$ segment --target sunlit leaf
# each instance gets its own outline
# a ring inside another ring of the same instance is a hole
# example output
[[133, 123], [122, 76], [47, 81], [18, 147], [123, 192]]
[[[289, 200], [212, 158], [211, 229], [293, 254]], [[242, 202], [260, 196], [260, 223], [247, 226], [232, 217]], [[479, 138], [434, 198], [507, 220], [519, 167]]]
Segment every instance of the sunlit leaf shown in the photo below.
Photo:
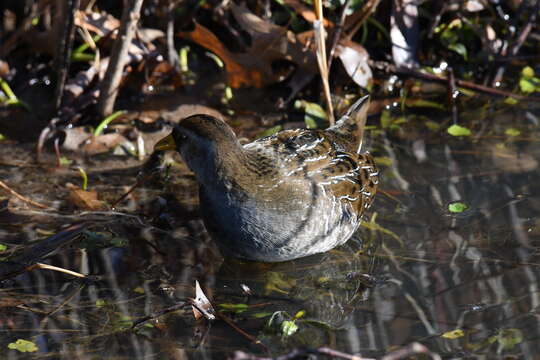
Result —
[[16, 342], [8, 344], [8, 348], [11, 349], [16, 350], [20, 352], [36, 352], [38, 349], [34, 342], [22, 339], [18, 339]]
[[525, 78], [530, 78], [534, 77], [535, 73], [533, 68], [529, 66], [527, 66], [522, 69], [522, 76]]
[[144, 294], [145, 292], [144, 288], [139, 286], [137, 288], [136, 286], [133, 290], [133, 292], [140, 294]]
[[95, 303], [96, 305], [96, 307], [102, 307], [106, 305], [106, 301], [103, 299], [97, 299]]
[[467, 210], [469, 207], [468, 205], [462, 202], [453, 202], [448, 205], [448, 210], [453, 213], [461, 213]]
[[451, 126], [447, 129], [447, 131], [448, 133], [453, 136], [469, 136], [472, 134], [470, 130], [467, 128], [455, 124]]
[[521, 133], [521, 131], [517, 129], [513, 128], [509, 128], [505, 130], [505, 134], [509, 136], [516, 137], [514, 136], [519, 136]]
[[531, 81], [531, 79], [522, 78], [521, 80], [520, 78], [519, 84], [521, 91], [525, 93], [530, 93], [534, 92], [536, 88], [535, 84]]
[[301, 310], [297, 312], [293, 318], [293, 320], [299, 319], [299, 318], [303, 317], [306, 313], [306, 311], [305, 310]]
[[1, 244], [0, 242], [0, 252], [2, 252], [6, 251], [8, 247], [4, 244]]
[[442, 334], [441, 337], [449, 339], [456, 339], [464, 336], [465, 334], [463, 330], [459, 329], [454, 329], [456, 330], [449, 331]]
[[298, 325], [295, 322], [295, 321], [286, 320], [282, 322], [281, 327], [281, 331], [284, 337], [285, 336], [290, 336], [294, 334], [298, 329]]
[[497, 335], [497, 340], [500, 345], [506, 350], [511, 349], [522, 342], [523, 342], [523, 334], [521, 330], [514, 328], [508, 329], [502, 329]]
[[504, 101], [505, 104], [510, 105], [514, 105], [518, 103], [518, 102], [515, 98], [511, 97], [507, 97]]
[[366, 88], [370, 85], [372, 78], [372, 73], [368, 63], [367, 64], [369, 56], [366, 50], [360, 45], [349, 41], [346, 46], [339, 44], [336, 49], [339, 57], [347, 73], [355, 83], [362, 87]]

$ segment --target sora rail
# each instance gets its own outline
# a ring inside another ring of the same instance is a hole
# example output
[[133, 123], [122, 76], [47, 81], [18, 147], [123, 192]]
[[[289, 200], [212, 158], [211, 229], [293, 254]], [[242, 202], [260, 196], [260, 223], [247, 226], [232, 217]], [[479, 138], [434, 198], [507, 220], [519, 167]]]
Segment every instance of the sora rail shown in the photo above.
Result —
[[223, 121], [207, 115], [194, 115], [181, 120], [173, 129], [172, 133], [157, 144], [155, 150], [177, 150], [194, 173], [200, 186], [199, 192], [201, 213], [206, 227], [224, 255], [251, 260], [267, 262], [285, 261], [327, 251], [346, 242], [358, 228], [363, 213], [371, 204], [375, 195], [378, 182], [378, 171], [369, 153], [360, 153], [370, 96], [365, 96], [356, 102], [335, 125], [324, 130], [287, 130], [255, 141], [245, 145], [241, 145], [231, 128]]

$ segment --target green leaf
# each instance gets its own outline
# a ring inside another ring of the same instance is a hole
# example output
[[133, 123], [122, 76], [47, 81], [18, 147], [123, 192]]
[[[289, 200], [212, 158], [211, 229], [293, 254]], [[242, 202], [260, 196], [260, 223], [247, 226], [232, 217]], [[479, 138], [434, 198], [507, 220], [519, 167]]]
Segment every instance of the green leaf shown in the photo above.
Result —
[[390, 110], [384, 109], [381, 114], [380, 121], [381, 127], [384, 129], [388, 128], [392, 123], [392, 119]]
[[308, 129], [315, 128], [319, 127], [319, 125], [323, 120], [327, 120], [327, 115], [324, 109], [319, 105], [315, 103], [310, 102], [303, 100], [297, 100], [294, 105], [296, 109], [304, 109], [305, 113], [304, 121]]
[[429, 120], [425, 122], [426, 127], [430, 130], [433, 131], [438, 131], [440, 128], [441, 127], [440, 124], [431, 120]]
[[272, 315], [272, 313], [270, 312], [261, 312], [259, 313], [255, 313], [251, 315], [253, 317], [258, 319], [267, 317]]
[[36, 352], [38, 349], [34, 342], [22, 339], [18, 339], [15, 343], [12, 343], [8, 344], [8, 348], [11, 349], [16, 350], [20, 352]]
[[295, 321], [286, 320], [281, 323], [281, 331], [284, 336], [290, 336], [294, 334], [298, 329], [298, 325], [295, 322]]
[[0, 252], [2, 252], [6, 251], [8, 247], [6, 246], [8, 245], [2, 244], [0, 242]]
[[535, 74], [533, 67], [527, 66], [522, 69], [522, 76], [525, 78], [533, 78]]
[[433, 108], [443, 110], [445, 109], [445, 106], [441, 103], [440, 103], [433, 101], [422, 99], [413, 99], [415, 100], [410, 100], [405, 103], [409, 107], [422, 107]]
[[451, 50], [457, 53], [463, 57], [465, 61], [468, 57], [467, 50], [464, 44], [460, 43], [456, 43], [454, 44], [449, 44], [448, 47]]
[[258, 135], [259, 139], [260, 138], [272, 135], [282, 130], [282, 125], [277, 125], [265, 130], [259, 134]]
[[59, 160], [61, 166], [69, 166], [72, 162], [73, 161], [64, 156], [61, 156]]
[[469, 207], [468, 205], [462, 202], [453, 202], [448, 205], [448, 210], [453, 213], [461, 213], [467, 210]]
[[509, 128], [505, 130], [505, 134], [513, 137], [521, 135], [521, 131], [517, 129], [513, 128]]
[[500, 345], [506, 350], [511, 349], [523, 341], [523, 334], [521, 330], [514, 328], [508, 329], [502, 329], [497, 335], [497, 340]]
[[293, 320], [299, 319], [299, 318], [303, 317], [306, 313], [306, 311], [305, 310], [301, 310], [297, 312], [293, 318]]
[[522, 78], [521, 80], [520, 78], [519, 84], [521, 91], [525, 93], [531, 93], [535, 91], [536, 87], [534, 83], [529, 79]]
[[449, 339], [456, 339], [464, 336], [464, 331], [460, 329], [454, 329], [456, 330], [449, 331], [442, 334], [441, 337]]
[[518, 102], [515, 98], [511, 97], [507, 97], [504, 101], [505, 104], [510, 105], [516, 105]]
[[375, 157], [374, 159], [376, 164], [379, 166], [391, 166], [392, 164], [392, 159], [389, 157]]
[[453, 136], [469, 136], [472, 134], [470, 130], [467, 128], [455, 124], [451, 126], [447, 129], [447, 131], [448, 133]]
[[247, 310], [248, 309], [248, 305], [246, 304], [239, 304], [227, 303], [223, 303], [218, 305], [223, 310], [237, 313], [241, 313]]

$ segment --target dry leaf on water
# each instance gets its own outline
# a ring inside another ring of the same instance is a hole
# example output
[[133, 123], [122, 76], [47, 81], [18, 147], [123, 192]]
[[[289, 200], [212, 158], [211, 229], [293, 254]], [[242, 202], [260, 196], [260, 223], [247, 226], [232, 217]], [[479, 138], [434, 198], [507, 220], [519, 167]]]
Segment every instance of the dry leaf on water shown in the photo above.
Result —
[[195, 288], [196, 293], [194, 299], [192, 299], [192, 308], [195, 319], [197, 320], [204, 316], [208, 320], [215, 320], [215, 311], [212, 305], [209, 300], [204, 293], [198, 281], [196, 281]]

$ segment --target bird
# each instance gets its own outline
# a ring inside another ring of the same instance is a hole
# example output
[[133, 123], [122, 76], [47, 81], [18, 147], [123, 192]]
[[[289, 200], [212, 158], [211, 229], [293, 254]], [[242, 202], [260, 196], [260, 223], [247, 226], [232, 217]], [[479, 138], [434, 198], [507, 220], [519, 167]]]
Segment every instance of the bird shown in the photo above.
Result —
[[198, 114], [182, 119], [174, 125], [171, 134], [159, 141], [154, 148], [155, 152], [176, 150], [194, 174], [199, 186], [200, 213], [206, 229], [216, 243], [224, 256], [259, 262], [281, 262], [328, 251], [346, 242], [358, 229], [363, 215], [373, 202], [379, 181], [379, 173], [372, 156], [367, 152], [362, 152], [362, 143], [369, 104], [369, 94], [354, 103], [350, 108], [334, 125], [324, 129], [307, 129], [285, 130], [242, 145], [229, 125], [225, 121], [206, 114]]

